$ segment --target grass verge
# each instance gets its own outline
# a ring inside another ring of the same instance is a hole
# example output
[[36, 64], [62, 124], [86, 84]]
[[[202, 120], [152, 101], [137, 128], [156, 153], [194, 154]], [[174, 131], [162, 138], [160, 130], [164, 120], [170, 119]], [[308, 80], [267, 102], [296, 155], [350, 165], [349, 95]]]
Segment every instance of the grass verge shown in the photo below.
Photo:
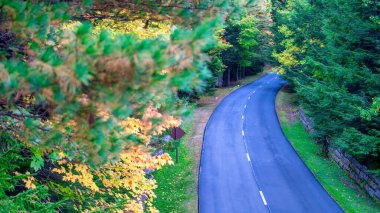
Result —
[[[192, 174], [193, 173], [192, 169], [194, 166], [194, 159], [191, 158], [190, 153], [188, 146], [184, 143], [189, 140], [190, 135], [186, 134], [183, 138], [180, 139], [180, 145], [178, 149], [178, 162], [173, 165], [169, 166], [170, 165], [165, 166], [160, 170], [156, 171], [154, 176], [158, 184], [158, 188], [154, 191], [157, 197], [154, 201], [154, 205], [159, 211], [164, 213], [168, 212], [172, 213], [187, 212], [185, 206], [183, 205], [184, 201], [188, 200], [196, 196], [197, 191], [188, 191], [189, 186], [194, 182], [195, 178]], [[184, 132], [189, 132], [193, 125], [193, 120], [191, 114], [183, 123], [182, 128], [186, 131]], [[167, 152], [171, 155], [174, 162], [175, 160], [175, 150]]]
[[300, 156], [319, 181], [328, 192], [337, 202], [346, 213], [366, 212], [370, 213], [380, 212], [380, 205], [376, 203], [351, 180], [344, 171], [339, 168], [332, 160], [324, 158], [320, 154], [320, 147], [312, 141], [308, 133], [304, 130], [303, 126], [298, 117], [297, 108], [295, 104], [295, 94], [287, 92], [284, 88], [278, 93], [276, 100], [276, 109], [284, 133], [287, 138]]

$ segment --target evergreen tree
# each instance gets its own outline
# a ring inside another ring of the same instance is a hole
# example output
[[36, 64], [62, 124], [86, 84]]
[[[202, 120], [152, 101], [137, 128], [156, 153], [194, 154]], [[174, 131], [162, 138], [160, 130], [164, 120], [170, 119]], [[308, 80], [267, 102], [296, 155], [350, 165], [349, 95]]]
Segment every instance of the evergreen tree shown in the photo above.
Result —
[[155, 196], [153, 190], [158, 186], [149, 174], [167, 164], [173, 164], [167, 153], [151, 154], [155, 148], [152, 142], [172, 127], [181, 125], [181, 117], [186, 111], [182, 100], [178, 98], [178, 91], [202, 91], [211, 73], [208, 68], [208, 52], [216, 47], [215, 31], [223, 25], [223, 16], [234, 11], [229, 1], [137, 1], [133, 0], [111, 1], [100, 0], [90, 1], [42, 1], [0, 0], [0, 190], [0, 208], [6, 212], [28, 212], [32, 211], [55, 212], [91, 211], [104, 212], [157, 212], [152, 203]]
[[295, 89], [300, 103], [315, 122], [315, 138], [323, 142], [327, 138], [332, 144], [341, 148], [351, 154], [371, 169], [375, 170], [380, 168], [380, 120], [377, 101], [380, 89], [380, 63], [379, 59], [380, 41], [379, 2], [358, 0], [349, 1], [341, 0], [300, 0], [278, 1], [272, 0], [273, 8], [272, 12], [274, 23], [273, 27], [275, 46], [274, 56], [279, 64], [279, 70]]

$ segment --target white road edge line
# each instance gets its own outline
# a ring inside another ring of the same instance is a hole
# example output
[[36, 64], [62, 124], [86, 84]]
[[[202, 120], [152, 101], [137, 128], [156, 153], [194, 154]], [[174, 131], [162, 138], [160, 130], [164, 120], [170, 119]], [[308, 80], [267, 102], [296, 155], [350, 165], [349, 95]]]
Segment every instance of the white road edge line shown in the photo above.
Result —
[[251, 98], [249, 95], [248, 100]]
[[260, 194], [262, 199], [265, 206], [267, 206], [267, 204], [266, 200], [262, 191], [259, 191]]
[[253, 91], [252, 94], [253, 94], [257, 91]]
[[250, 153], [246, 153], [247, 159], [250, 163], [251, 160], [249, 154]]
[[242, 136], [244, 136], [244, 130], [242, 130]]
[[244, 115], [242, 115], [242, 119], [244, 120]]
[[243, 107], [246, 108], [248, 106], [246, 105]]

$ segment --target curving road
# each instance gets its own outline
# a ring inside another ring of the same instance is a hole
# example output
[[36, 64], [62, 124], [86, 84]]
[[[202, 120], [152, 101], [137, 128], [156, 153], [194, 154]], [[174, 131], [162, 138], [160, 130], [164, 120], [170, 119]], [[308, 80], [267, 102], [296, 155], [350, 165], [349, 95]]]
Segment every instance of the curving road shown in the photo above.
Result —
[[199, 213], [205, 213], [272, 212], [307, 212], [326, 213], [343, 212], [337, 204], [324, 189], [296, 153], [283, 134], [275, 110], [275, 97], [278, 91], [285, 82], [276, 75], [270, 74], [235, 91], [223, 99], [210, 118], [206, 127], [202, 151], [199, 178]]

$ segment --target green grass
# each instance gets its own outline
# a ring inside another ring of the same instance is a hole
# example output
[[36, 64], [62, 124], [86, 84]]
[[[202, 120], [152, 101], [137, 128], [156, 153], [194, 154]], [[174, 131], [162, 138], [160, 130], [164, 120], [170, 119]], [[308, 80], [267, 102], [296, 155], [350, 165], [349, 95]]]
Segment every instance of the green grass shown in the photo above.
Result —
[[294, 95], [280, 90], [276, 100], [277, 110], [280, 122], [284, 133], [305, 163], [328, 192], [339, 204], [346, 213], [355, 212], [361, 213], [368, 212], [380, 212], [380, 205], [377, 204], [355, 185], [345, 172], [338, 167], [334, 162], [321, 156], [320, 154], [320, 147], [311, 140], [309, 134], [304, 129], [298, 117], [294, 121], [290, 122], [287, 115], [287, 111], [295, 111], [294, 101], [295, 99]]
[[[155, 191], [157, 197], [154, 201], [154, 205], [159, 211], [164, 213], [187, 212], [187, 208], [185, 206], [185, 202], [197, 196], [197, 191], [189, 191], [190, 185], [195, 183], [195, 178], [193, 174], [194, 161], [191, 157], [190, 152], [188, 148], [184, 143], [188, 140], [189, 134], [186, 134], [181, 140], [181, 144], [179, 147], [179, 162], [174, 164], [170, 166], [166, 166], [162, 169], [155, 172], [155, 178], [158, 184], [158, 187]], [[190, 115], [181, 127], [186, 131], [184, 132], [189, 132], [193, 124], [193, 123]], [[168, 152], [172, 157], [173, 161], [175, 161], [175, 151]]]

